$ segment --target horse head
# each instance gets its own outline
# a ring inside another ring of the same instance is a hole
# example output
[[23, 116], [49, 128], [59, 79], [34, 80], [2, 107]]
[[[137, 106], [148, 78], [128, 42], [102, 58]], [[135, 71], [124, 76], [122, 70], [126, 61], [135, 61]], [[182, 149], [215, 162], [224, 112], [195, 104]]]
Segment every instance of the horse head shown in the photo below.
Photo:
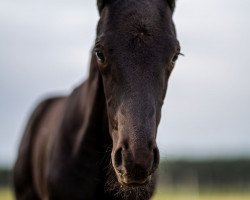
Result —
[[180, 52], [180, 46], [176, 36], [175, 27], [172, 18], [175, 1], [171, 0], [99, 0], [97, 1], [100, 17], [97, 29], [97, 35], [93, 53], [95, 54], [98, 67], [102, 78], [105, 96], [107, 104], [107, 113], [109, 121], [109, 131], [113, 142], [111, 155], [113, 167], [119, 183], [125, 186], [133, 186], [144, 185], [149, 182], [159, 163], [159, 151], [156, 142], [157, 128], [159, 124], [161, 116], [161, 110], [165, 96], [170, 75]]

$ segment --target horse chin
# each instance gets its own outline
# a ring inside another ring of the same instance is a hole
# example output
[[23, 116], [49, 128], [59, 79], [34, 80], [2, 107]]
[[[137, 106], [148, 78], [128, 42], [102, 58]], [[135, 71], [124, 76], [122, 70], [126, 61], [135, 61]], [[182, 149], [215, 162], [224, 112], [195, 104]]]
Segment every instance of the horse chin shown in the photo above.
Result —
[[113, 195], [118, 199], [148, 199], [152, 196], [155, 189], [156, 181], [156, 174], [153, 174], [143, 181], [131, 181], [129, 182], [123, 179], [117, 174], [116, 173], [114, 169], [110, 167], [109, 171], [107, 174], [107, 179], [106, 183], [105, 188], [106, 193]]
[[119, 183], [120, 183], [122, 187], [133, 187], [131, 188], [136, 187], [142, 187], [148, 184], [149, 181], [147, 180], [144, 182], [127, 182], [119, 181]]
[[146, 179], [138, 180], [131, 180], [125, 176], [125, 177], [118, 174], [117, 173], [117, 178], [119, 183], [120, 183], [122, 187], [142, 187], [148, 185], [151, 180], [151, 176], [147, 177]]

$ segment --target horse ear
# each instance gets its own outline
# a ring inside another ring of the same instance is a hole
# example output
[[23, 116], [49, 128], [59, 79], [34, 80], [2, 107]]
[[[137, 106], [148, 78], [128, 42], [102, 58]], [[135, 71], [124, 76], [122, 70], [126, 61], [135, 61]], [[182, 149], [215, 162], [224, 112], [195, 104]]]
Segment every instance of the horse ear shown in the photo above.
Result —
[[176, 0], [167, 0], [167, 2], [169, 5], [171, 10], [174, 11], [175, 7]]
[[97, 5], [99, 12], [100, 14], [101, 12], [104, 7], [107, 0], [97, 0]]

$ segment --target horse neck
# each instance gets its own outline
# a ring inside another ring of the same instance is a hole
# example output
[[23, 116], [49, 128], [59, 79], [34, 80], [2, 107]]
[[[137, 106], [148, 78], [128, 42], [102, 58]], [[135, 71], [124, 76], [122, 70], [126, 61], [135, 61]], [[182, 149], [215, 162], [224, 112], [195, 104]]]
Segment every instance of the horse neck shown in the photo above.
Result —
[[80, 152], [83, 146], [90, 145], [94, 148], [95, 147], [101, 148], [105, 148], [110, 145], [110, 138], [108, 128], [108, 120], [106, 108], [106, 103], [103, 86], [102, 78], [97, 66], [96, 59], [92, 56], [91, 62], [89, 76], [86, 82], [85, 82], [76, 90], [80, 90], [79, 101], [78, 99], [79, 105], [77, 106], [80, 111], [79, 115], [80, 117], [81, 125], [79, 130], [76, 136], [74, 144], [75, 148], [74, 152]]

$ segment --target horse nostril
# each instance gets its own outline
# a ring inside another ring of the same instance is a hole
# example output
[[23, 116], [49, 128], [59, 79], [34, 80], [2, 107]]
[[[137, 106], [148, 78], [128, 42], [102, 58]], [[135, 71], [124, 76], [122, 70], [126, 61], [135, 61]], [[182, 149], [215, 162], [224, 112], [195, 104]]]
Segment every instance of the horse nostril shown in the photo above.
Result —
[[148, 144], [148, 147], [150, 151], [152, 151], [154, 147], [153, 142], [150, 141]]
[[154, 159], [151, 172], [153, 173], [158, 167], [160, 158], [159, 157], [159, 151], [157, 147], [155, 149], [154, 147], [153, 153]]
[[114, 158], [114, 164], [118, 171], [120, 172], [121, 171], [122, 161], [122, 148], [119, 148], [116, 152]]

